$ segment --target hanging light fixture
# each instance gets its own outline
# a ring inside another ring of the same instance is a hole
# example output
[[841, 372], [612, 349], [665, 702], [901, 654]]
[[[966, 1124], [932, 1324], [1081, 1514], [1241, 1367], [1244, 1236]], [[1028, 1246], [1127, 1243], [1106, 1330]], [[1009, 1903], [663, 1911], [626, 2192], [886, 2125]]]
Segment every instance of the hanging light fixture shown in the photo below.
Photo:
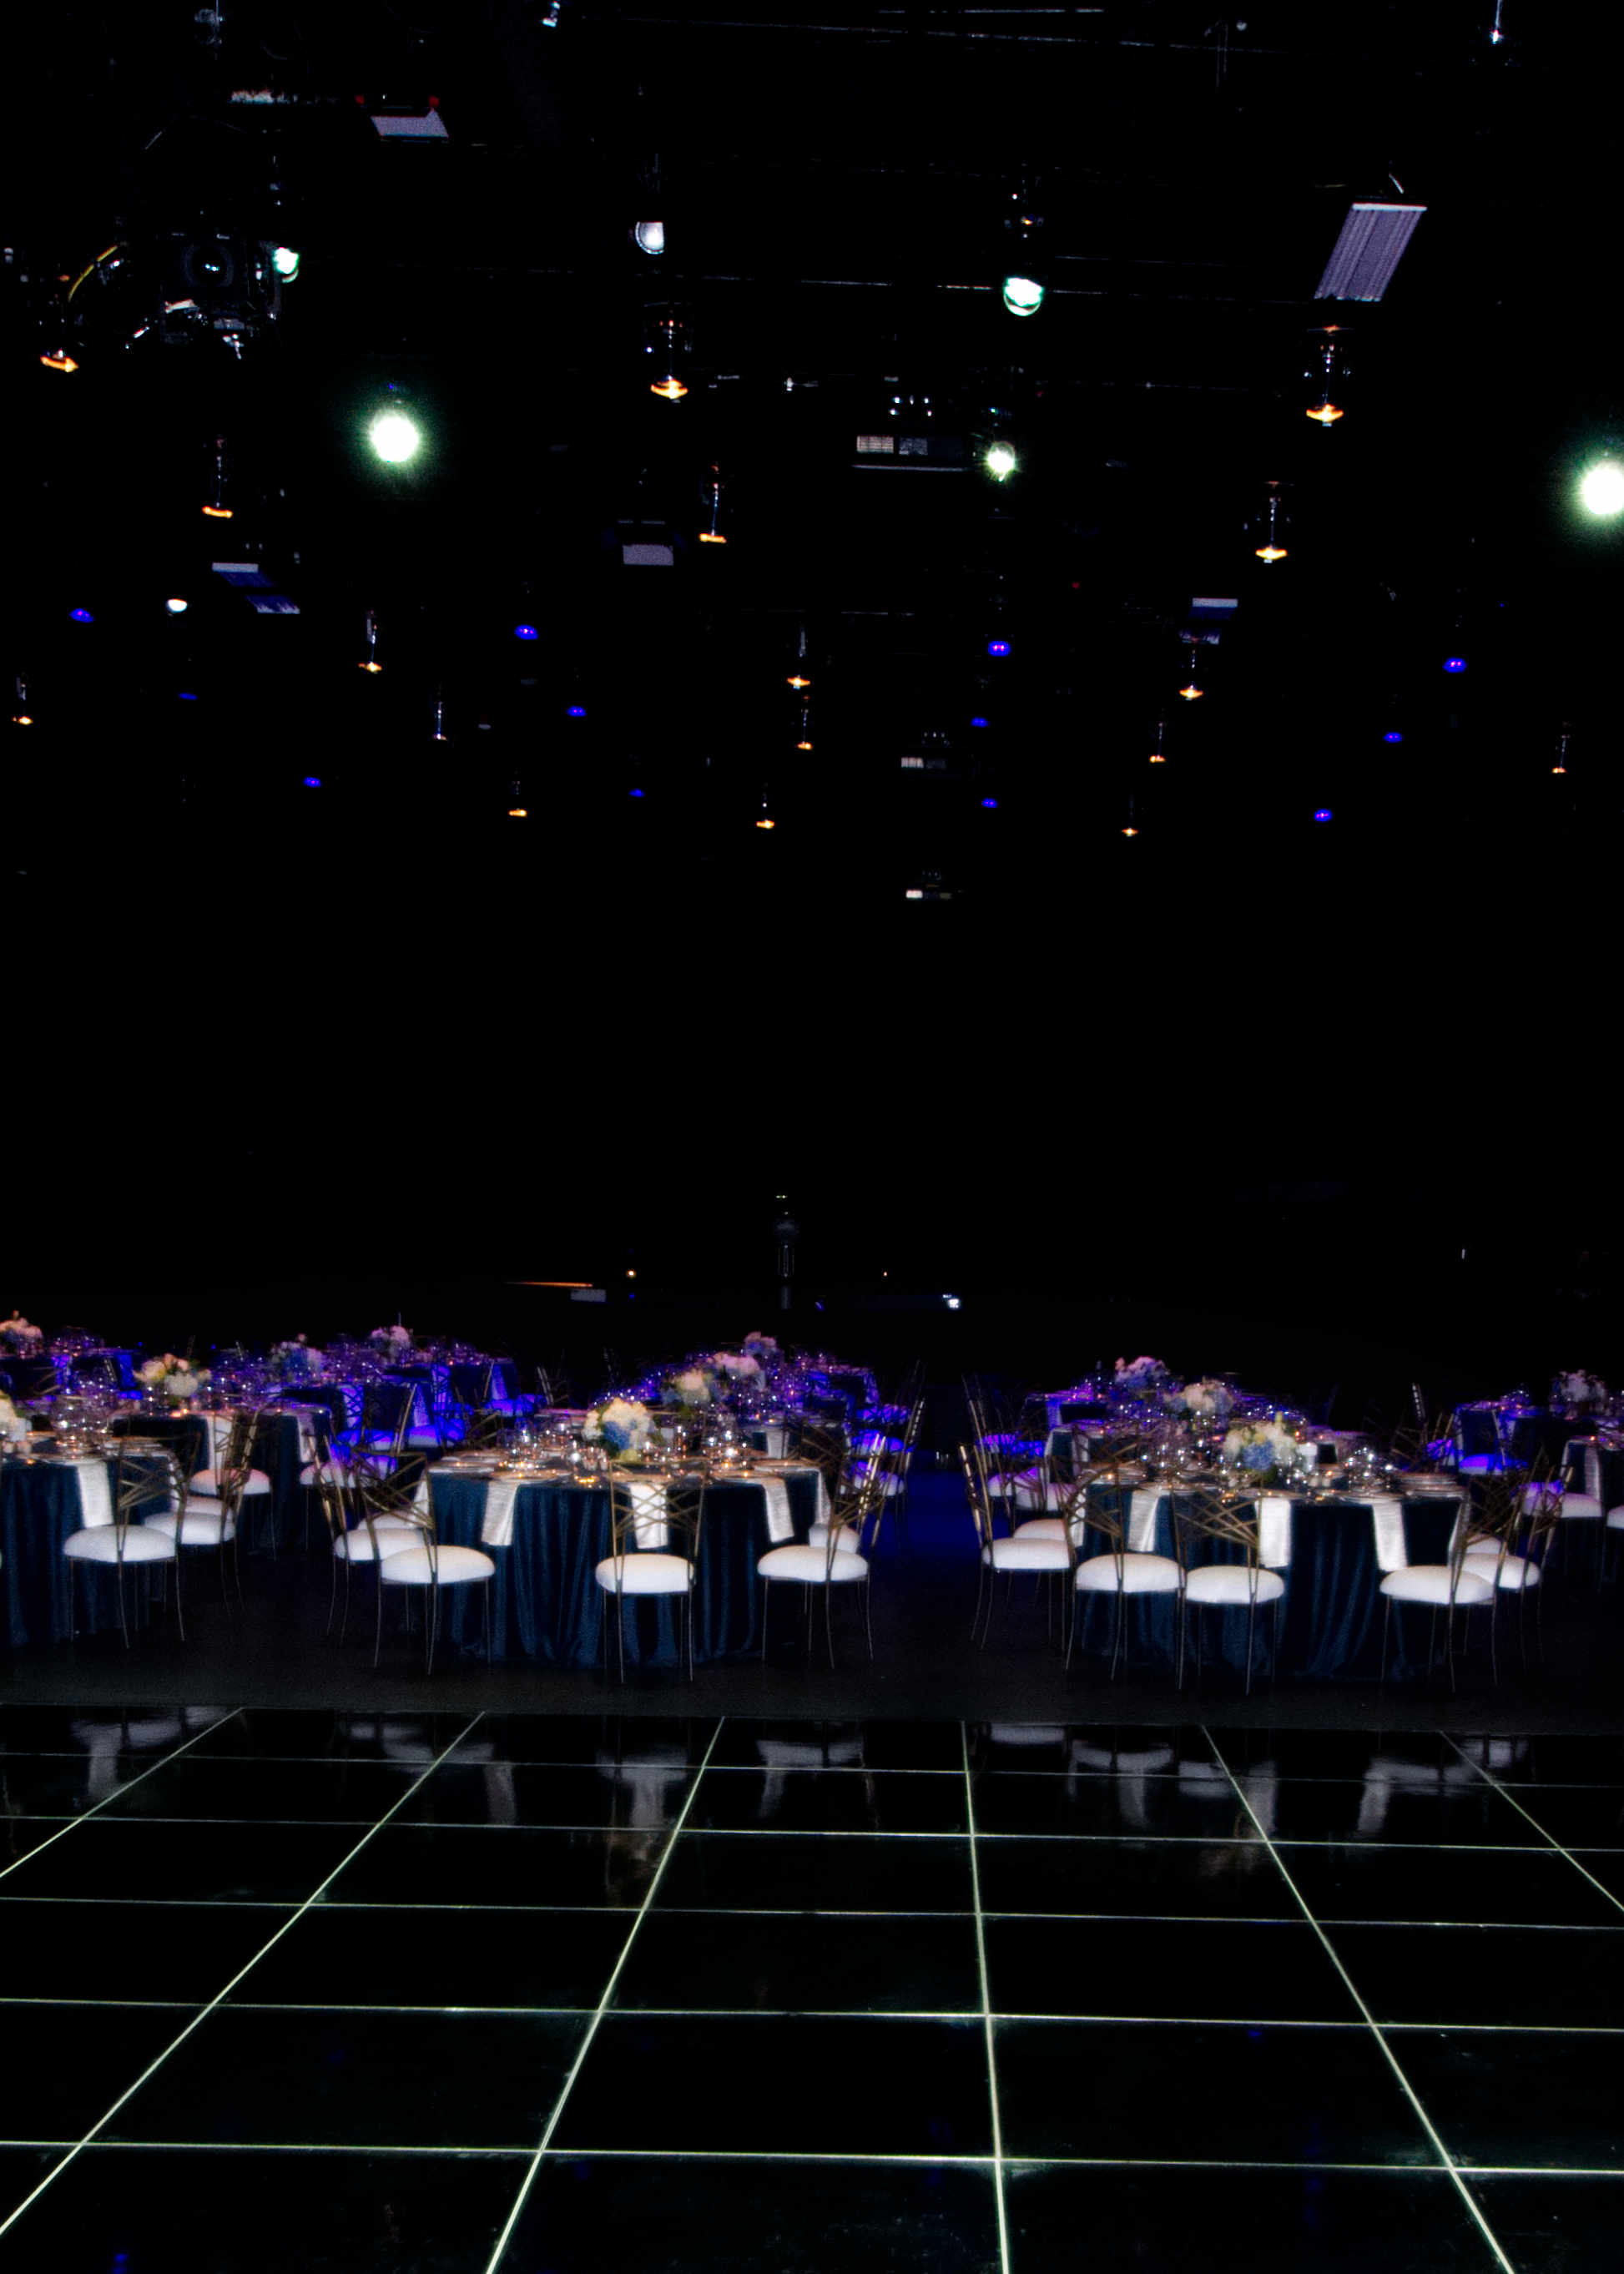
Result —
[[758, 830], [771, 831], [776, 827], [776, 823], [769, 813], [767, 790], [763, 783], [760, 812], [756, 819], [755, 825]]
[[32, 727], [34, 719], [28, 709], [27, 687], [25, 678], [19, 674], [14, 678], [15, 705], [11, 722], [19, 727]]
[[1128, 802], [1127, 819], [1120, 832], [1126, 838], [1135, 838], [1139, 832], [1135, 822], [1135, 811], [1133, 797], [1130, 796]]
[[222, 520], [233, 517], [234, 509], [226, 501], [226, 439], [222, 435], [215, 440], [208, 497], [200, 508], [206, 517]]
[[1340, 346], [1341, 327], [1326, 325], [1310, 335], [1315, 343], [1311, 350], [1311, 361], [1304, 375], [1318, 389], [1304, 415], [1327, 431], [1345, 415], [1343, 406], [1335, 398], [1348, 373]]
[[433, 706], [432, 739], [438, 743], [447, 743], [450, 738], [445, 724], [445, 704], [442, 689], [437, 690]]
[[1283, 534], [1283, 515], [1281, 510], [1279, 481], [1270, 480], [1267, 485], [1268, 493], [1265, 515], [1265, 525], [1262, 531], [1263, 541], [1254, 548], [1256, 557], [1267, 564], [1272, 564], [1288, 558], [1288, 548], [1279, 540]]
[[1571, 727], [1565, 723], [1559, 736], [1554, 760], [1550, 771], [1553, 776], [1564, 776], [1568, 771], [1568, 755], [1571, 734]]
[[70, 352], [64, 327], [56, 345], [40, 355], [39, 361], [45, 367], [65, 374], [76, 372], [80, 366]]
[[713, 464], [710, 467], [706, 479], [701, 484], [701, 495], [709, 513], [709, 526], [699, 531], [699, 542], [724, 546], [728, 542], [726, 535], [719, 531], [718, 524], [723, 487], [718, 467]]
[[799, 752], [810, 752], [814, 747], [810, 736], [809, 705], [803, 702], [801, 708], [800, 725], [800, 738], [795, 745]]
[[1206, 690], [1199, 684], [1198, 663], [1199, 639], [1193, 634], [1184, 633], [1180, 636], [1190, 648], [1190, 662], [1188, 680], [1177, 691], [1181, 699], [1190, 703], [1202, 698]]
[[808, 668], [808, 644], [806, 626], [803, 621], [798, 628], [795, 666], [786, 681], [790, 688], [798, 691], [808, 690], [812, 683]]
[[1005, 218], [1006, 247], [1001, 297], [1008, 313], [1019, 319], [1034, 315], [1043, 305], [1047, 292], [1047, 275], [1039, 247], [1044, 218], [1034, 207], [1026, 181], [1011, 194], [1011, 210]]
[[380, 674], [383, 667], [377, 659], [378, 621], [376, 611], [369, 608], [365, 614], [365, 651], [357, 666], [370, 675]]
[[689, 350], [687, 321], [680, 310], [667, 306], [657, 312], [651, 326], [651, 336], [645, 344], [645, 352], [653, 357], [661, 374], [650, 383], [650, 392], [659, 398], [674, 403], [685, 398], [689, 390], [679, 375], [678, 365]]
[[1165, 747], [1166, 736], [1166, 719], [1159, 719], [1156, 724], [1152, 748], [1148, 755], [1148, 763], [1154, 765], [1160, 765], [1166, 763]]

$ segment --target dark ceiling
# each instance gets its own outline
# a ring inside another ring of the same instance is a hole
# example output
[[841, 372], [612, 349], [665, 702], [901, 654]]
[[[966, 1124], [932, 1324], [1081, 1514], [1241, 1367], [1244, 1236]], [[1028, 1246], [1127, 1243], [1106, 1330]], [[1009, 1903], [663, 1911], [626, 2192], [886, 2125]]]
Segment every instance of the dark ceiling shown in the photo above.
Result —
[[[447, 983], [456, 1035], [493, 1016], [553, 1032], [594, 998], [669, 1005], [700, 960], [705, 1014], [832, 1004], [885, 1053], [907, 1051], [912, 1013], [876, 1015], [895, 983], [926, 998], [944, 1051], [962, 1010], [979, 1079], [1091, 1013], [1094, 1077], [1143, 1040], [1098, 1042], [1101, 1006], [1171, 1003], [1173, 1031], [1211, 1047], [1228, 1018], [1314, 1022], [1416, 1069], [1451, 1059], [1468, 1004], [1565, 1001], [1550, 961], [1602, 920], [1620, 812], [1613, 719], [1619, 543], [1572, 507], [1575, 474], [1621, 428], [1604, 307], [1615, 159], [1585, 92], [1616, 83], [1618, 37], [1575, 8], [1482, 0], [1323, 11], [1268, 0], [1237, 17], [1142, 0], [1088, 9], [611, 7], [593, 0], [421, 0], [87, 9], [69, 1], [7, 29], [8, 549], [19, 579], [5, 643], [34, 725], [9, 728], [11, 893], [47, 940], [109, 925], [134, 957], [145, 907], [200, 966], [328, 978], [365, 922], [500, 978]], [[301, 271], [239, 342], [160, 314], [186, 249], [212, 236], [296, 246]], [[1380, 305], [1313, 297], [1350, 202], [1387, 197], [1427, 208]], [[1042, 219], [1050, 293], [1030, 321], [1001, 306], [1005, 219], [1022, 190]], [[1328, 433], [1304, 418], [1311, 328], [1342, 323], [1348, 416]], [[412, 469], [381, 469], [361, 429], [392, 387], [431, 438]], [[650, 395], [649, 311], [674, 305], [690, 328], [684, 402]], [[1195, 704], [1177, 701], [1193, 599], [1237, 599]], [[209, 564], [251, 561], [297, 612], [258, 614]], [[380, 138], [372, 114], [434, 99], [444, 138]], [[967, 455], [877, 465], [856, 439], [890, 431]], [[1253, 557], [1269, 482], [1289, 515], [1286, 562]], [[1021, 461], [1003, 487], [976, 461], [998, 410]], [[813, 684], [808, 727], [786, 682], [803, 627]], [[232, 520], [202, 518], [221, 437]], [[726, 546], [698, 544], [714, 467]], [[626, 564], [630, 541], [670, 542], [671, 567]], [[638, 253], [631, 223], [665, 221], [665, 256]], [[65, 317], [75, 373], [41, 368]], [[372, 609], [382, 674], [358, 671]]]

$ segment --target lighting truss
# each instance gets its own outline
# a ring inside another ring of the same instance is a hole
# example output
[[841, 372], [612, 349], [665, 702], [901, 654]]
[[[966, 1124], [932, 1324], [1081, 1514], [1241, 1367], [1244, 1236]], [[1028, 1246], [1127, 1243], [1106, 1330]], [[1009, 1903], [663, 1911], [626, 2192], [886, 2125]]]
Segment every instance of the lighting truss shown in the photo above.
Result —
[[1373, 302], [1380, 300], [1426, 207], [1383, 201], [1359, 201], [1351, 207], [1313, 297]]

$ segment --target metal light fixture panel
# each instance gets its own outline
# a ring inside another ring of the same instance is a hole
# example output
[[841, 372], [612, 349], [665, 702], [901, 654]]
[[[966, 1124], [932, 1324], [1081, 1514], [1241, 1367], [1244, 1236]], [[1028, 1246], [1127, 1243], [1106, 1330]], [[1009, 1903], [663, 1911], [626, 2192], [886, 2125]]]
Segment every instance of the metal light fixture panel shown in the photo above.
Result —
[[1383, 201], [1360, 202], [1352, 205], [1313, 297], [1375, 303], [1382, 297], [1426, 207]]

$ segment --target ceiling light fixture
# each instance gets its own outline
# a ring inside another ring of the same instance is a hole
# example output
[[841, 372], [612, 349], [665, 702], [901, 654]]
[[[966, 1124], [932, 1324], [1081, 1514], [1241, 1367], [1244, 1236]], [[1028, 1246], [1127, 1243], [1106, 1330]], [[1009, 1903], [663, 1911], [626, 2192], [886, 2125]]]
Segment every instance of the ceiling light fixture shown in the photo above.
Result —
[[728, 542], [726, 534], [720, 531], [718, 525], [723, 486], [718, 467], [713, 464], [710, 467], [707, 478], [701, 485], [701, 499], [708, 508], [710, 518], [709, 527], [699, 531], [699, 542], [724, 546]]
[[633, 241], [640, 251], [647, 255], [657, 257], [663, 255], [666, 249], [665, 223], [660, 221], [640, 221], [634, 224], [632, 234]]
[[224, 437], [217, 437], [215, 440], [209, 495], [200, 508], [204, 516], [217, 519], [233, 518], [234, 508], [226, 501], [226, 442]]
[[386, 464], [402, 465], [410, 462], [421, 447], [422, 434], [415, 422], [399, 407], [391, 407], [378, 413], [370, 423], [367, 431], [368, 440], [376, 456]]
[[1599, 518], [1613, 518], [1624, 510], [1624, 466], [1610, 456], [1589, 468], [1582, 478], [1579, 493], [1582, 502], [1591, 514]]
[[271, 266], [276, 276], [282, 281], [290, 282], [298, 275], [302, 256], [297, 250], [283, 245], [277, 245], [271, 249]]
[[788, 676], [786, 682], [789, 687], [799, 691], [808, 689], [812, 682], [807, 666], [808, 659], [808, 643], [806, 625], [802, 621], [798, 627], [795, 667]]
[[1007, 479], [1019, 469], [1018, 455], [1012, 446], [1005, 441], [996, 441], [989, 446], [983, 455], [983, 466], [993, 479], [1002, 482]]
[[678, 365], [689, 350], [687, 321], [680, 310], [669, 306], [658, 313], [652, 326], [652, 337], [645, 343], [645, 352], [654, 357], [662, 375], [650, 384], [650, 392], [658, 397], [673, 403], [682, 400], [689, 390], [679, 375]]
[[365, 618], [365, 654], [359, 661], [358, 668], [372, 675], [380, 675], [383, 667], [377, 659], [378, 621], [376, 610], [367, 609]]
[[1047, 284], [1037, 249], [1044, 217], [1034, 209], [1025, 181], [1011, 195], [1012, 212], [1006, 215], [1004, 226], [1010, 243], [1002, 284], [1003, 303], [1010, 315], [1024, 319], [1038, 312], [1046, 298]]
[[1288, 548], [1278, 541], [1283, 531], [1280, 503], [1278, 481], [1272, 480], [1267, 483], [1267, 526], [1263, 533], [1264, 541], [1255, 548], [1256, 557], [1267, 564], [1272, 564], [1288, 558]]
[[1318, 392], [1304, 411], [1306, 416], [1327, 431], [1345, 415], [1344, 407], [1335, 399], [1341, 382], [1349, 374], [1341, 350], [1342, 328], [1334, 325], [1319, 328], [1311, 336], [1314, 343], [1310, 350], [1312, 360], [1304, 375], [1316, 385]]
[[1426, 207], [1383, 200], [1355, 202], [1348, 214], [1314, 295], [1318, 298], [1372, 302], [1380, 300]]
[[44, 367], [64, 373], [72, 373], [79, 368], [78, 362], [69, 351], [64, 336], [54, 348], [40, 355], [39, 361]]
[[184, 597], [173, 596], [167, 599], [164, 605], [167, 613], [173, 617], [187, 613], [189, 603]]
[[799, 752], [810, 752], [814, 747], [810, 738], [809, 719], [809, 705], [803, 703], [801, 709], [800, 727], [800, 738], [795, 745]]

